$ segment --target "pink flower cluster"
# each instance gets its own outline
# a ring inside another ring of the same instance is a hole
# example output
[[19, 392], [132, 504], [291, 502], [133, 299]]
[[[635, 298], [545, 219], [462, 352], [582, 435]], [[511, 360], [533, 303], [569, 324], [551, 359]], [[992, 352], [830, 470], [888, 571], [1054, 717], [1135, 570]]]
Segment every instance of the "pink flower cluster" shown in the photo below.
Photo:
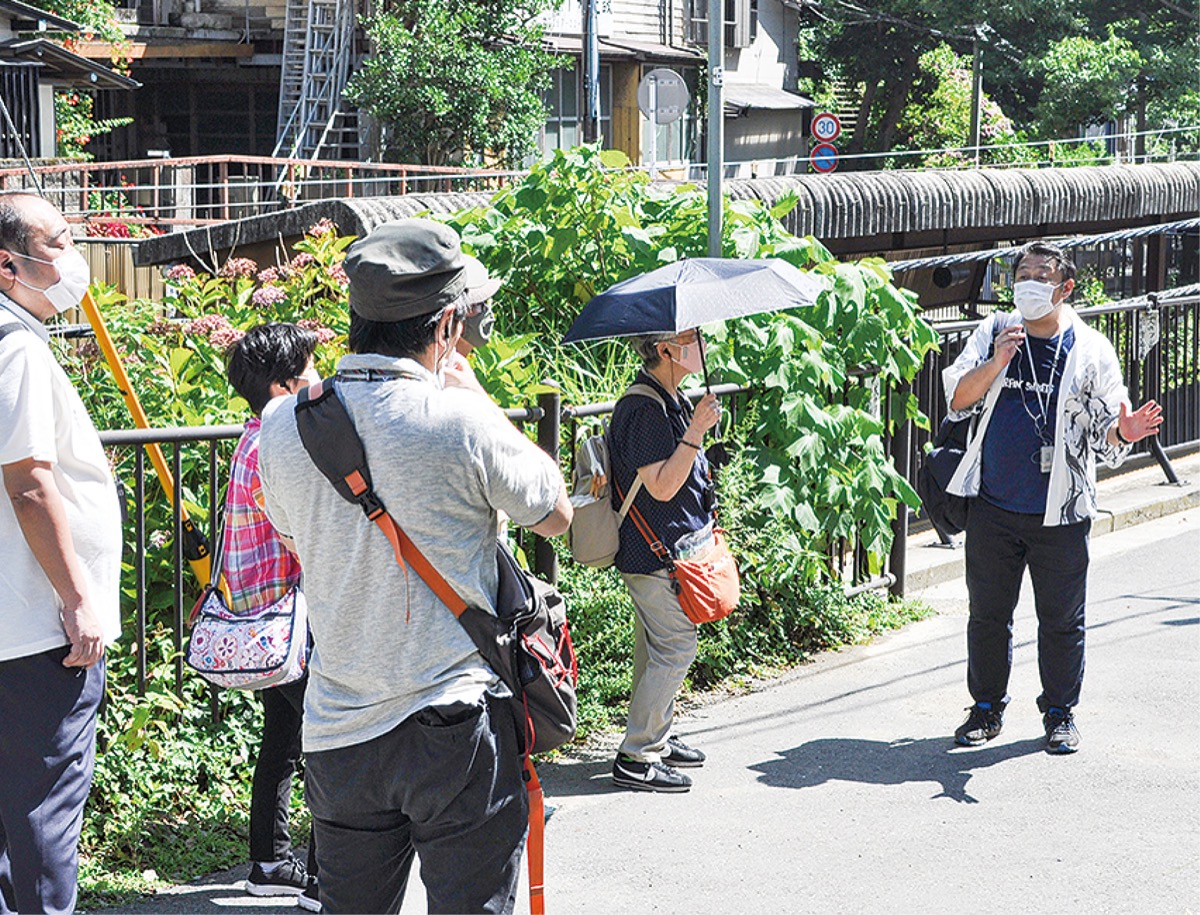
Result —
[[228, 319], [224, 315], [216, 314], [210, 314], [194, 320], [185, 327], [185, 332], [192, 335], [203, 336], [213, 345], [222, 349], [227, 348], [244, 336], [244, 332], [232, 326]]
[[343, 287], [348, 287], [349, 283], [349, 278], [345, 271], [343, 264], [340, 262], [331, 266], [328, 271], [330, 278]]
[[277, 305], [287, 300], [287, 291], [276, 285], [264, 285], [255, 291], [251, 298], [251, 303], [255, 308], [264, 309]]
[[164, 275], [167, 280], [175, 282], [180, 282], [192, 280], [196, 277], [195, 271], [189, 266], [185, 264], [177, 264], [166, 270]]
[[301, 319], [296, 322], [298, 326], [308, 329], [316, 334], [319, 343], [327, 343], [335, 339], [336, 333], [330, 328], [313, 319]]
[[245, 331], [230, 327], [225, 329], [215, 330], [209, 337], [210, 343], [219, 348], [226, 350], [243, 337], [245, 336]]
[[225, 278], [235, 278], [250, 277], [256, 274], [258, 270], [257, 264], [252, 260], [248, 258], [235, 258], [228, 259], [222, 266], [219, 275]]
[[317, 262], [316, 258], [311, 254], [307, 252], [301, 252], [294, 256], [289, 265], [292, 270], [300, 270]]
[[307, 230], [307, 235], [314, 238], [318, 238], [326, 235], [335, 234], [338, 230], [337, 226], [330, 218], [323, 218]]
[[259, 282], [265, 285], [275, 283], [284, 278], [288, 275], [287, 269], [273, 266], [259, 271], [257, 278]]

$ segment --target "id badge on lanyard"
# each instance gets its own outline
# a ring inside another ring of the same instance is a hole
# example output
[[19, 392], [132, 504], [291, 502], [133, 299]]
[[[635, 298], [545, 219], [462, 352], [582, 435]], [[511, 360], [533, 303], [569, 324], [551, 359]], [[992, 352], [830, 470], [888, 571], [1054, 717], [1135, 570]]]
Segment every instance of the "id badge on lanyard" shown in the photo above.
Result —
[[[1040, 429], [1044, 429], [1047, 423], [1052, 402], [1054, 381], [1065, 335], [1065, 330], [1060, 332], [1051, 368], [1047, 394], [1045, 399], [1043, 399], [1037, 372], [1030, 346], [1025, 347], [1034, 381], [1034, 392], [1037, 399], [1041, 415]], [[1054, 453], [1054, 444], [1042, 444], [1038, 454], [1038, 461], [1040, 472], [1048, 475], [1052, 469]]]
[[1053, 445], [1043, 445], [1040, 449], [1040, 462], [1039, 460], [1040, 471], [1045, 474], [1049, 474], [1052, 468], [1054, 449]]

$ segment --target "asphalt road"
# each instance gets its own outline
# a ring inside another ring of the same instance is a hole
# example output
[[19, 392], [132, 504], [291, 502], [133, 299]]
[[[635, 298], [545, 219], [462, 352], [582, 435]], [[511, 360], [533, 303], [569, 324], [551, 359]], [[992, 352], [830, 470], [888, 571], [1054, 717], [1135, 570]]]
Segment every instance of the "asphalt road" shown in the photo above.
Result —
[[[1187, 511], [1094, 540], [1088, 619], [1087, 673], [1077, 718], [1082, 736], [1081, 751], [1067, 758], [1046, 755], [1037, 708], [1036, 625], [1027, 581], [1018, 610], [1011, 703], [1002, 735], [982, 748], [955, 748], [951, 736], [969, 702], [965, 687], [965, 587], [960, 579], [923, 592], [939, 614], [861, 647], [827, 655], [755, 691], [690, 708], [677, 722], [678, 734], [710, 755], [687, 795], [648, 795], [612, 790], [608, 776], [615, 738], [541, 771], [554, 812], [547, 829], [547, 906], [550, 913], [937, 912], [1196, 912], [1200, 904], [1200, 511]], [[241, 895], [236, 882], [245, 867], [123, 911], [209, 913], [297, 911]], [[414, 878], [403, 912], [423, 912], [423, 893]]]

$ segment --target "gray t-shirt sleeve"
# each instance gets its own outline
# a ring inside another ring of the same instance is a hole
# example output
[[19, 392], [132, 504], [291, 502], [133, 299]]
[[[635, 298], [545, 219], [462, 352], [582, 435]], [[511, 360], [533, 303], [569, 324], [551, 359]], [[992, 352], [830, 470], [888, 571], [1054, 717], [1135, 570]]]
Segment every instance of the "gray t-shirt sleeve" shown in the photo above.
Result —
[[495, 509], [503, 512], [518, 526], [530, 527], [545, 519], [554, 510], [563, 486], [562, 477], [554, 461], [501, 414], [490, 409], [477, 415], [473, 438], [472, 458], [480, 485], [489, 504]]
[[286, 435], [288, 416], [273, 416], [273, 412], [264, 416], [259, 438], [259, 478], [262, 489], [264, 503], [263, 507], [268, 519], [274, 528], [285, 537], [291, 537], [292, 528], [283, 505], [274, 492], [272, 482], [275, 475], [275, 460], [283, 449], [280, 439]]

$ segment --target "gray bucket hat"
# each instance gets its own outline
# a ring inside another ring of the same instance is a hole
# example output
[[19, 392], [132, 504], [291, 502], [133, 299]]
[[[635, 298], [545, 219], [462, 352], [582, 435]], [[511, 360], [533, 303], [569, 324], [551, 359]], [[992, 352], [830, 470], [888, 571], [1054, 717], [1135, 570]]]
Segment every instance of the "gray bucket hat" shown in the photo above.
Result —
[[464, 297], [468, 304], [478, 304], [492, 297], [502, 284], [500, 279], [491, 278], [482, 263], [461, 251], [459, 237], [452, 227], [431, 220], [414, 218], [384, 223], [349, 247], [344, 267], [349, 280], [349, 304], [354, 313], [371, 321], [393, 323], [440, 311]]

